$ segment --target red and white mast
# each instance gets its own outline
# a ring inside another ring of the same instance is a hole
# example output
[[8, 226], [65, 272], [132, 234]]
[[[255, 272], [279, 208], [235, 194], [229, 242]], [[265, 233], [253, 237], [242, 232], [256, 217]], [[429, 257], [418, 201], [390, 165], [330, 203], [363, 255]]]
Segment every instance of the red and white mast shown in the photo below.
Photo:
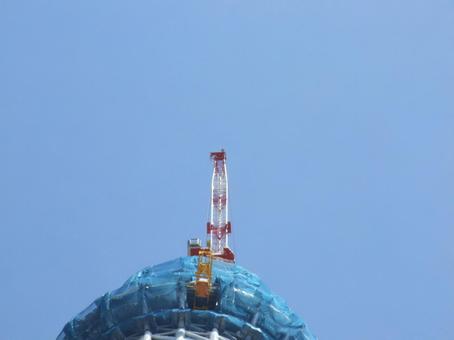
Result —
[[222, 151], [209, 153], [213, 163], [213, 171], [211, 184], [210, 216], [207, 225], [207, 248], [202, 248], [200, 240], [196, 239], [189, 240], [188, 249], [189, 255], [193, 256], [199, 254], [200, 249], [209, 249], [213, 257], [221, 258], [228, 261], [234, 261], [234, 254], [229, 247], [228, 239], [232, 229], [228, 214], [228, 181], [226, 163], [226, 154], [224, 150], [220, 150]]
[[213, 152], [209, 155], [213, 161], [213, 172], [211, 184], [210, 220], [207, 224], [207, 239], [209, 240], [208, 245], [213, 255], [232, 261], [234, 260], [234, 254], [230, 249], [228, 243], [229, 234], [231, 233], [231, 224], [228, 218], [228, 181], [226, 163], [226, 154], [224, 150], [219, 151], [221, 152]]

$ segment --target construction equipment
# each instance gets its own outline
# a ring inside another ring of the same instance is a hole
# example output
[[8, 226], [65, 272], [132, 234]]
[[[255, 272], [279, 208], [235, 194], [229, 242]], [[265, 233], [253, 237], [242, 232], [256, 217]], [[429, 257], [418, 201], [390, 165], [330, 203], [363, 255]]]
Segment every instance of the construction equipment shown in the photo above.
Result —
[[195, 274], [194, 293], [195, 297], [194, 300], [193, 309], [208, 309], [210, 300], [210, 294], [212, 290], [212, 257], [211, 250], [207, 248], [204, 248], [199, 250], [198, 263], [197, 270]]
[[190, 284], [188, 293], [192, 300], [193, 309], [211, 309], [217, 305], [216, 296], [216, 287], [213, 287], [212, 278], [212, 269], [213, 259], [220, 259], [225, 261], [234, 262], [234, 254], [228, 244], [228, 237], [231, 232], [231, 224], [228, 218], [228, 184], [226, 164], [226, 154], [223, 149], [219, 152], [213, 152], [209, 155], [213, 161], [213, 173], [211, 183], [210, 217], [207, 226], [207, 246], [203, 248], [200, 239], [190, 239], [188, 242], [188, 255], [193, 256], [198, 256], [197, 269], [195, 275], [195, 281]]
[[[213, 161], [213, 173], [211, 183], [210, 218], [207, 224], [207, 246], [210, 250], [213, 257], [229, 261], [234, 262], [235, 256], [228, 243], [229, 235], [232, 231], [232, 227], [228, 217], [228, 181], [226, 163], [226, 154], [223, 148], [220, 152], [210, 152], [210, 156]], [[188, 244], [188, 255], [193, 256], [197, 256], [202, 249], [200, 240], [196, 239], [191, 239]]]

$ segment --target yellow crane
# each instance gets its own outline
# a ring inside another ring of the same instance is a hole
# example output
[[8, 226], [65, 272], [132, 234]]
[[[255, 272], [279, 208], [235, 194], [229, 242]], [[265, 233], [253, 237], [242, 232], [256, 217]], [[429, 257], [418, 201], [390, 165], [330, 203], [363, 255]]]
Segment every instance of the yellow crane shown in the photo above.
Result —
[[200, 248], [198, 256], [198, 261], [197, 270], [195, 274], [194, 291], [194, 302], [193, 309], [208, 309], [210, 299], [210, 295], [212, 290], [212, 265], [213, 259], [211, 250], [208, 248]]

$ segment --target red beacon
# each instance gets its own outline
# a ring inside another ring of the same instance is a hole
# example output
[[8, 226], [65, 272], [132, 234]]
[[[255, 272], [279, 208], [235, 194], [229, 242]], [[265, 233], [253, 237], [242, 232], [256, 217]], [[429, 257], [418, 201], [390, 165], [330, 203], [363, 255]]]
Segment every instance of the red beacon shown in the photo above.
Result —
[[213, 172], [211, 186], [210, 220], [207, 224], [207, 248], [202, 248], [200, 239], [192, 239], [188, 241], [188, 256], [198, 256], [201, 249], [209, 250], [212, 257], [234, 262], [235, 256], [233, 252], [229, 247], [228, 240], [232, 230], [231, 224], [228, 217], [228, 182], [226, 164], [226, 154], [224, 150], [210, 153], [210, 157], [213, 161]]

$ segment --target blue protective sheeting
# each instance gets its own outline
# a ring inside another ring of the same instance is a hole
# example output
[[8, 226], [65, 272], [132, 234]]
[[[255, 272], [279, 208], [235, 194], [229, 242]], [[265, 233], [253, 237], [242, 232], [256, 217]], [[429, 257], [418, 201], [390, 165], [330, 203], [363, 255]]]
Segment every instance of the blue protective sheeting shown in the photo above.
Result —
[[257, 276], [237, 265], [217, 260], [213, 262], [213, 279], [217, 282], [219, 289], [219, 304], [214, 310], [208, 311], [192, 310], [188, 304], [188, 283], [193, 281], [197, 263], [197, 257], [185, 257], [144, 269], [128, 279], [122, 287], [99, 298], [67, 324], [59, 336], [57, 340], [122, 339], [142, 333], [146, 328], [158, 333], [160, 328], [179, 327], [183, 321], [186, 329], [218, 329], [220, 334], [230, 338], [245, 339], [289, 339], [316, 340], [307, 328], [303, 320], [290, 310], [284, 300], [270, 292]]

